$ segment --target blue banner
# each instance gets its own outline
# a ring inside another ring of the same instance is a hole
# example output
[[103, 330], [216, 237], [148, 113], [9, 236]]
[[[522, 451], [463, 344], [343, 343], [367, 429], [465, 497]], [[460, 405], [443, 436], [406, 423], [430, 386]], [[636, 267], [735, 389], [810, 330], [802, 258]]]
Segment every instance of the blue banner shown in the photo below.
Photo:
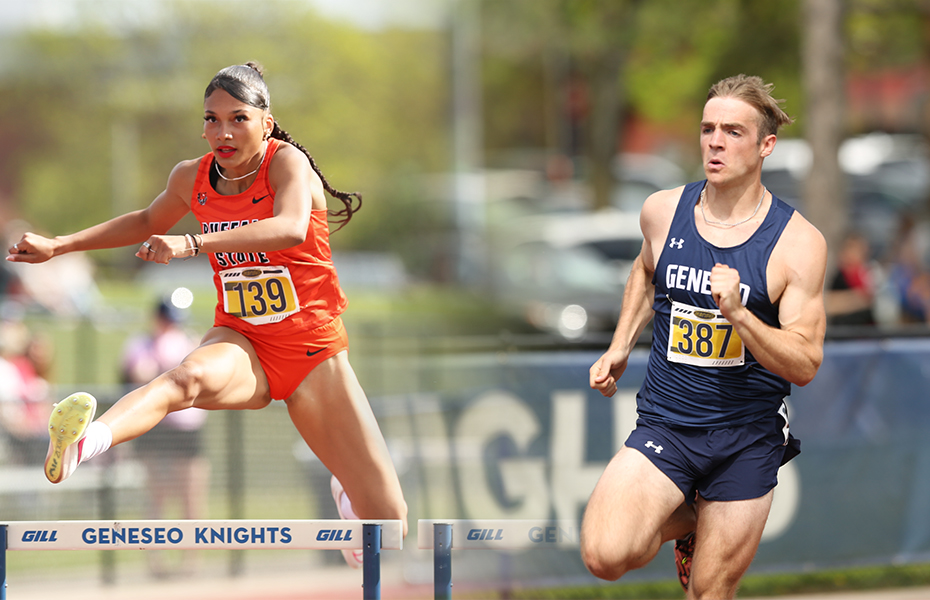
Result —
[[[588, 498], [604, 468], [635, 425], [635, 395], [645, 375], [647, 353], [635, 352], [616, 395], [608, 400], [588, 387], [588, 369], [600, 353], [582, 352], [437, 356], [420, 365], [419, 392], [376, 401], [388, 441], [398, 463], [410, 507], [411, 525], [418, 519], [547, 519], [579, 522]], [[792, 433], [801, 440], [802, 454], [780, 470], [773, 508], [752, 571], [787, 571], [865, 563], [927, 560], [930, 556], [930, 399], [926, 390], [930, 367], [930, 340], [909, 339], [834, 343], [826, 345], [824, 362], [814, 382], [803, 388], [795, 387], [788, 401]], [[593, 581], [580, 560], [577, 545], [562, 548], [512, 551], [464, 551], [455, 557], [455, 578], [530, 580], [536, 584]], [[627, 578], [672, 578], [675, 574], [669, 543], [652, 564]]]

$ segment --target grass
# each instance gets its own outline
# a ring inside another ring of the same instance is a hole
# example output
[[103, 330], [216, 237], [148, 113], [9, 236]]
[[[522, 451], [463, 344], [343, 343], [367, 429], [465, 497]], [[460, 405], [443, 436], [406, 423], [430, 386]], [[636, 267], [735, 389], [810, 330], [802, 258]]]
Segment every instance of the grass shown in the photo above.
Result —
[[[930, 564], [914, 564], [910, 565], [887, 565], [828, 570], [806, 573], [762, 574], [749, 575], [741, 582], [739, 597], [777, 597], [793, 595], [848, 591], [859, 591], [924, 586], [930, 586]], [[534, 589], [520, 589], [469, 596], [473, 598], [509, 598], [517, 600], [591, 600], [608, 598], [620, 600], [680, 600], [685, 595], [676, 580], [669, 581], [558, 588]]]

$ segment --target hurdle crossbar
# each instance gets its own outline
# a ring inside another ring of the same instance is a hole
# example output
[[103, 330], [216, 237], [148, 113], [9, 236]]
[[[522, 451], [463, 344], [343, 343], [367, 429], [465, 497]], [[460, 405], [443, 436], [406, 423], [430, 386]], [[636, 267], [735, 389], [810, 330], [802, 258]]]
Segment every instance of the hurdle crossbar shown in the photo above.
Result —
[[6, 551], [47, 550], [214, 549], [302, 549], [363, 550], [363, 599], [380, 599], [380, 549], [403, 549], [403, 525], [401, 520], [214, 520], [135, 521], [25, 521], [0, 523], [0, 600], [5, 600], [7, 586]]
[[451, 599], [452, 579], [452, 549], [482, 549], [515, 550], [554, 546], [569, 547], [578, 545], [580, 528], [576, 523], [565, 520], [445, 520], [420, 519], [418, 523], [418, 549], [432, 549], [434, 558], [434, 599], [447, 600]]

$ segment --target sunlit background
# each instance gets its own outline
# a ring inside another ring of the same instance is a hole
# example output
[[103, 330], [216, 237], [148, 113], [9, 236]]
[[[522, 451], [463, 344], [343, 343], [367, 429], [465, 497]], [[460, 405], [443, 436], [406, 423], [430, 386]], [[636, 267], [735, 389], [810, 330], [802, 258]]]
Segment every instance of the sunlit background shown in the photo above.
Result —
[[[607, 459], [623, 441], [640, 375], [633, 367], [621, 399], [608, 403], [587, 391], [587, 368], [608, 345], [629, 268], [641, 245], [638, 210], [649, 193], [702, 178], [697, 129], [709, 85], [735, 73], [760, 75], [797, 121], [783, 130], [762, 182], [821, 229], [831, 247], [826, 299], [830, 320], [823, 392], [801, 390], [793, 401], [798, 427], [812, 433], [833, 417], [839, 442], [879, 455], [892, 444], [887, 433], [904, 422], [912, 454], [897, 457], [901, 480], [883, 482], [902, 523], [876, 520], [882, 542], [867, 550], [795, 557], [792, 550], [815, 534], [807, 520], [854, 481], [809, 493], [840, 447], [820, 439], [798, 461], [755, 568], [772, 572], [852, 564], [930, 561], [930, 491], [911, 484], [930, 478], [925, 391], [930, 313], [930, 4], [924, 0], [524, 0], [163, 0], [0, 0], [0, 224], [7, 247], [27, 229], [50, 235], [69, 233], [147, 204], [163, 189], [172, 166], [210, 150], [201, 138], [203, 89], [219, 68], [255, 59], [264, 66], [277, 122], [309, 150], [334, 188], [363, 192], [363, 207], [347, 227], [333, 234], [334, 260], [350, 300], [346, 320], [353, 364], [381, 420], [410, 503], [413, 531], [417, 518], [577, 518]], [[85, 388], [107, 405], [126, 389], [123, 359], [128, 343], [152, 329], [160, 301], [170, 302], [177, 324], [197, 338], [211, 325], [216, 296], [205, 256], [164, 266], [145, 264], [127, 248], [62, 256], [42, 265], [3, 264], [0, 273], [0, 351], [5, 383], [0, 390], [0, 515], [15, 520], [141, 518], [148, 515], [151, 475], [131, 442], [54, 489], [41, 475], [48, 407], [60, 397]], [[203, 428], [208, 496], [202, 518], [335, 518], [325, 469], [305, 447], [278, 405], [254, 414], [211, 413]], [[461, 572], [492, 588], [595, 584], [572, 549], [559, 554], [510, 557], [498, 572], [499, 556], [464, 562]], [[110, 555], [69, 558], [90, 582], [113, 586], [151, 569], [150, 560]], [[241, 577], [270, 567], [262, 555], [229, 553], [198, 560], [199, 576]], [[430, 581], [429, 556], [411, 547], [385, 564], [406, 585]], [[50, 578], [43, 558], [15, 556], [9, 571], [27, 586]], [[304, 554], [271, 558], [281, 570], [332, 568], [342, 558]], [[900, 385], [912, 404], [893, 407], [884, 383]], [[668, 560], [640, 577], [672, 581], [675, 572]], [[805, 414], [814, 396], [837, 402]], [[887, 358], [896, 344], [906, 344], [903, 363]], [[174, 231], [195, 230], [189, 216]]]

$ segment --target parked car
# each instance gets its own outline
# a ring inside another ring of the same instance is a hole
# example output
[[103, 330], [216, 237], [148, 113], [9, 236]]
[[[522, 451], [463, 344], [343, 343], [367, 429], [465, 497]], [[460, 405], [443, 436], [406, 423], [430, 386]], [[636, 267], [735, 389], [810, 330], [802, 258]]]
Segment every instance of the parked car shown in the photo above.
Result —
[[616, 325], [624, 286], [633, 261], [640, 252], [643, 239], [639, 227], [638, 214], [611, 210], [605, 211], [538, 215], [519, 220], [495, 232], [493, 248], [497, 259], [492, 267], [492, 284], [497, 300], [512, 311], [516, 311], [537, 329], [556, 334], [567, 340], [579, 340], [591, 332], [612, 331]]
[[[864, 234], [868, 239], [876, 257], [882, 255], [893, 240], [903, 216], [922, 212], [930, 196], [930, 150], [925, 139], [920, 135], [873, 133], [847, 139], [841, 145], [838, 156], [841, 167], [847, 178], [850, 226]], [[798, 139], [779, 139], [772, 154], [763, 163], [762, 182], [777, 196], [803, 212], [802, 186], [811, 164], [811, 151], [806, 141]]]
[[637, 153], [621, 153], [615, 159], [612, 170], [617, 184], [611, 199], [611, 205], [619, 211], [634, 213], [638, 213], [647, 197], [660, 190], [674, 188], [689, 182], [685, 172], [679, 165], [668, 159], [657, 155]]

